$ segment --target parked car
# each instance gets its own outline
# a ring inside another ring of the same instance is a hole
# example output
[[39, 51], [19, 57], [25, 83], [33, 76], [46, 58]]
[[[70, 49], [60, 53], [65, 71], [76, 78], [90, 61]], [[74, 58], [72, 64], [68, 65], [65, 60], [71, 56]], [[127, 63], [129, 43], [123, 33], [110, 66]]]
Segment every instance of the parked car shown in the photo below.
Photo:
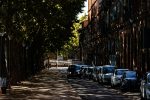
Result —
[[104, 66], [99, 66], [99, 68], [97, 72], [97, 82], [100, 83], [101, 83], [102, 77], [101, 75], [102, 71], [102, 67]]
[[119, 85], [121, 85], [121, 81], [123, 73], [126, 71], [128, 71], [128, 69], [115, 69], [115, 70], [112, 76], [111, 77], [111, 86], [113, 87]]
[[129, 91], [137, 89], [136, 90], [139, 88], [139, 84], [137, 72], [135, 71], [125, 71], [123, 74], [122, 78], [121, 85], [120, 89], [123, 91], [128, 91], [129, 89]]
[[92, 75], [93, 81], [98, 81], [99, 77], [98, 79], [99, 70], [101, 69], [101, 66], [95, 66], [94, 68], [93, 66], [93, 71]]
[[82, 66], [80, 70], [80, 72], [81, 78], [85, 78], [87, 76], [88, 66]]
[[72, 64], [74, 65], [70, 65], [67, 70], [67, 76], [68, 78], [73, 77], [80, 77], [81, 76], [80, 72], [81, 66], [80, 66], [76, 64]]
[[143, 99], [148, 99], [149, 100], [150, 98], [150, 72], [146, 72], [148, 73], [145, 73], [141, 81], [140, 87], [141, 97]]
[[111, 82], [111, 76], [113, 75], [115, 68], [115, 66], [109, 65], [103, 65], [105, 66], [101, 67], [101, 71], [100, 75], [101, 79], [100, 81], [103, 85], [103, 83], [107, 83], [110, 84]]
[[87, 71], [86, 74], [88, 79], [92, 79], [93, 77], [92, 73], [93, 75], [93, 67], [91, 66], [89, 66]]

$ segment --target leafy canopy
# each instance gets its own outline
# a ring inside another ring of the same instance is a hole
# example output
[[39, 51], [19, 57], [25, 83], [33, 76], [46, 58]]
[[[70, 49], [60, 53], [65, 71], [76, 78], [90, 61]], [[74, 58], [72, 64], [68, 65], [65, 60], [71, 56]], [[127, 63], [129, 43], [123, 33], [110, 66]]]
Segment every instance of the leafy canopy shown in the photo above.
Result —
[[72, 33], [71, 31], [72, 35], [69, 39], [69, 40], [63, 47], [62, 52], [61, 50], [62, 53], [61, 54], [65, 56], [68, 56], [70, 54], [75, 53], [76, 49], [77, 50], [79, 46], [79, 38], [80, 32], [79, 34], [79, 29], [82, 28], [82, 22], [85, 20], [87, 20], [87, 16], [86, 15], [82, 15], [84, 16], [80, 16], [82, 17], [78, 19], [78, 22], [74, 22], [72, 28]]
[[35, 50], [39, 49], [42, 47], [44, 51], [55, 51], [57, 47], [58, 50], [59, 49], [69, 40], [72, 35], [71, 33], [72, 29], [71, 28], [73, 24], [73, 22], [77, 19], [76, 16], [80, 11], [81, 13], [81, 7], [85, 6], [83, 5], [85, 0], [1, 0], [0, 3], [0, 16], [1, 14], [0, 18], [0, 32], [5, 32], [13, 39], [17, 41], [26, 45], [27, 47], [32, 48], [37, 48], [33, 50]]

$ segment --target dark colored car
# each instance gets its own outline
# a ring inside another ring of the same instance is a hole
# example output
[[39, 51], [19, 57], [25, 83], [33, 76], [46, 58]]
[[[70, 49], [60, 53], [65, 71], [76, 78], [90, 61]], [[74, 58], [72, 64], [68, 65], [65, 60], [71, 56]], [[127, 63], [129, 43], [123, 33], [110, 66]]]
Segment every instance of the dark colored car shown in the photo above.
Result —
[[87, 76], [90, 80], [91, 79], [93, 78], [92, 73], [93, 75], [93, 67], [88, 67]]
[[139, 86], [138, 76], [136, 72], [137, 71], [125, 71], [123, 74], [121, 83], [121, 87], [120, 87], [122, 91], [126, 91], [137, 90], [138, 89], [140, 85]]
[[77, 65], [70, 65], [67, 70], [67, 76], [68, 78], [73, 77], [80, 77], [81, 76], [80, 72], [81, 66]]
[[81, 71], [82, 73], [82, 78], [85, 78], [92, 79], [93, 69], [93, 67], [91, 66], [86, 66], [88, 67], [83, 67]]
[[81, 77], [81, 78], [85, 78], [86, 77], [86, 73], [88, 70], [88, 66], [82, 66], [80, 71]]

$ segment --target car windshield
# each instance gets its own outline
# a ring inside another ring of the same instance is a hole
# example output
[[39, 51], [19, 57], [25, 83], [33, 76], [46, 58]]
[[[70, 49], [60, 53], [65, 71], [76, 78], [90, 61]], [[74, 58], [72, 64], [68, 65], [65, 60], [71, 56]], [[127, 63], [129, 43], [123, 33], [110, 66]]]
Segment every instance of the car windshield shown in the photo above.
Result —
[[104, 67], [103, 70], [104, 73], [113, 73], [114, 71], [114, 67]]
[[150, 73], [147, 77], [147, 82], [150, 83]]
[[74, 65], [71, 65], [68, 67], [68, 71], [73, 71], [74, 69]]
[[88, 72], [93, 72], [93, 70], [94, 69], [90, 68], [89, 67]]
[[75, 70], [80, 70], [82, 68], [79, 66], [75, 66]]
[[80, 70], [82, 68], [79, 66], [75, 65], [71, 65], [68, 67], [68, 71]]
[[136, 72], [132, 72], [128, 71], [130, 72], [126, 72], [126, 78], [136, 78]]
[[116, 75], [123, 75], [123, 74], [125, 70], [117, 70], [116, 73]]

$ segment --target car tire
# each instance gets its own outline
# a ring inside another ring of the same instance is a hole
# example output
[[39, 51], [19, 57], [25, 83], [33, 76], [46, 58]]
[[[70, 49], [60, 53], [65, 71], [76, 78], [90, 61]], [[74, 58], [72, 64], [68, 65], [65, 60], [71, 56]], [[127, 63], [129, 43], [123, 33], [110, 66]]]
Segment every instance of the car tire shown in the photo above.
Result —
[[114, 88], [114, 84], [112, 83], [111, 82], [111, 87]]
[[120, 89], [122, 92], [126, 92], [127, 90], [127, 86], [123, 84], [121, 84]]
[[112, 78], [110, 83], [112, 88], [114, 88], [114, 83], [113, 85]]
[[67, 78], [70, 79], [70, 77], [71, 76], [67, 75]]
[[104, 84], [104, 82], [102, 78], [101, 83], [103, 86]]

